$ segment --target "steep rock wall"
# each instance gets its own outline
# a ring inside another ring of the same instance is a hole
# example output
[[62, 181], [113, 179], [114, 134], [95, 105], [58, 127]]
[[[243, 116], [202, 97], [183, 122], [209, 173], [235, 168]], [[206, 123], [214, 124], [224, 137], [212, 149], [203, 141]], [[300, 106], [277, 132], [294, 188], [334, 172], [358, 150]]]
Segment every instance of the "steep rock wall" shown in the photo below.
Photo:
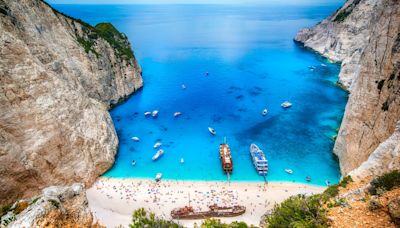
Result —
[[118, 145], [118, 141], [108, 109], [142, 86], [141, 70], [133, 55], [127, 38], [108, 23], [94, 27], [59, 13], [40, 0], [0, 0], [0, 154], [0, 203], [36, 193], [45, 186], [83, 182], [90, 185], [99, 175], [112, 166]]
[[336, 12], [331, 16], [314, 27], [301, 30], [297, 35], [295, 40], [304, 44], [305, 47], [310, 48], [330, 59], [341, 62], [342, 68], [339, 77], [339, 84], [349, 90], [350, 94], [343, 120], [334, 147], [334, 153], [338, 155], [342, 174], [346, 175], [366, 161], [372, 152], [394, 132], [396, 124], [400, 119], [400, 3], [396, 0], [349, 0]]

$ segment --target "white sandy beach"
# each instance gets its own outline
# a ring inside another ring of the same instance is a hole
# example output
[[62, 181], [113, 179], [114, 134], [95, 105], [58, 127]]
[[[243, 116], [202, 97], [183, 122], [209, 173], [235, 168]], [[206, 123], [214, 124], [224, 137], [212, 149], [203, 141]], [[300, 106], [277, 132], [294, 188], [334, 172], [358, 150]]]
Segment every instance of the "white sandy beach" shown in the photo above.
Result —
[[[261, 217], [266, 211], [273, 208], [274, 204], [282, 201], [291, 195], [302, 194], [313, 194], [322, 192], [325, 188], [316, 186], [301, 184], [272, 182], [265, 186], [262, 182], [258, 183], [250, 182], [233, 182], [229, 185], [227, 182], [205, 181], [179, 181], [163, 180], [157, 184], [153, 180], [130, 179], [123, 179], [107, 178], [101, 177], [97, 181], [87, 192], [89, 206], [95, 217], [100, 223], [109, 227], [115, 227], [119, 225], [126, 227], [131, 221], [131, 215], [134, 210], [142, 207], [153, 212], [159, 217], [170, 219], [170, 211], [174, 208], [188, 205], [190, 196], [190, 202], [194, 209], [207, 209], [208, 205], [215, 203], [219, 205], [241, 205], [246, 206], [246, 213], [240, 216], [232, 218], [221, 218], [223, 222], [243, 221], [249, 224], [258, 225]], [[194, 222], [201, 223], [201, 220], [177, 220], [177, 222], [187, 227], [193, 227]]]

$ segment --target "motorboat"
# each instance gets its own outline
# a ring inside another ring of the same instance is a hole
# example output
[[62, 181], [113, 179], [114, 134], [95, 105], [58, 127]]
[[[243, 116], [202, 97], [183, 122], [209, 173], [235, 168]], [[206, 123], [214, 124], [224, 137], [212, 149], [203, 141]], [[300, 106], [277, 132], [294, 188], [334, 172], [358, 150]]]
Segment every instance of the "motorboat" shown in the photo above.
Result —
[[311, 182], [311, 176], [307, 176], [306, 179], [307, 182]]
[[331, 185], [330, 181], [326, 180], [325, 182], [327, 186], [330, 186]]
[[262, 115], [265, 116], [267, 115], [268, 111], [269, 110], [265, 109], [262, 111]]
[[183, 113], [179, 112], [175, 112], [174, 115], [174, 117], [177, 117], [181, 115]]
[[151, 114], [153, 118], [154, 116], [154, 118], [158, 116], [159, 111], [157, 110], [154, 110]]
[[214, 128], [208, 127], [209, 132], [213, 135], [216, 135], [216, 130]]
[[183, 84], [181, 85], [182, 89], [186, 89], [186, 86]]
[[144, 113], [145, 118], [146, 117], [150, 116], [152, 113], [153, 112], [148, 112], [150, 111]]
[[153, 161], [157, 160], [158, 158], [164, 154], [164, 150], [161, 149], [157, 151], [157, 152], [152, 158]]
[[281, 107], [286, 108], [290, 108], [292, 105], [293, 104], [288, 101], [286, 101], [282, 103], [281, 106]]
[[155, 179], [156, 182], [159, 182], [160, 181], [162, 177], [162, 173], [157, 173]]
[[181, 165], [182, 164], [184, 163], [184, 159], [182, 157], [180, 160]]
[[135, 166], [136, 165], [136, 161], [134, 159], [131, 164], [133, 165], [131, 166]]
[[140, 141], [140, 138], [135, 136], [131, 138], [132, 140], [136, 142]]
[[155, 149], [161, 146], [163, 144], [160, 142], [156, 142], [153, 147]]
[[292, 174], [293, 172], [293, 170], [289, 169], [285, 169], [285, 172], [289, 174]]
[[265, 176], [268, 172], [268, 161], [265, 157], [265, 155], [263, 151], [255, 144], [251, 144], [250, 147], [250, 154], [252, 158], [253, 164], [257, 171], [259, 175], [261, 175]]

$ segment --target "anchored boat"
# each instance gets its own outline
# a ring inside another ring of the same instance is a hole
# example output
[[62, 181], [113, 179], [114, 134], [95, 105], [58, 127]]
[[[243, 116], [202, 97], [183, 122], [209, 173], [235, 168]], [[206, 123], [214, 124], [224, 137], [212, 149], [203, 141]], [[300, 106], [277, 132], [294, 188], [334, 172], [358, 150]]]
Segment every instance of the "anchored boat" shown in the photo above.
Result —
[[193, 207], [189, 206], [186, 206], [182, 208], [177, 208], [171, 211], [171, 217], [174, 219], [203, 219], [213, 217], [233, 217], [241, 215], [245, 213], [246, 209], [244, 206], [234, 205], [236, 206], [226, 207], [218, 206], [216, 204], [209, 206], [209, 211], [194, 211]]
[[268, 161], [265, 157], [265, 155], [263, 151], [255, 144], [251, 144], [250, 147], [250, 154], [252, 158], [253, 164], [255, 167], [259, 175], [263, 175], [263, 176], [267, 175], [268, 171]]
[[225, 142], [221, 144], [220, 145], [220, 156], [222, 167], [225, 173], [229, 174], [232, 173], [233, 167], [232, 157], [231, 154], [229, 146], [226, 142], [226, 139]]
[[161, 149], [157, 151], [157, 152], [152, 158], [153, 161], [157, 160], [159, 157], [163, 155], [164, 151], [164, 150]]

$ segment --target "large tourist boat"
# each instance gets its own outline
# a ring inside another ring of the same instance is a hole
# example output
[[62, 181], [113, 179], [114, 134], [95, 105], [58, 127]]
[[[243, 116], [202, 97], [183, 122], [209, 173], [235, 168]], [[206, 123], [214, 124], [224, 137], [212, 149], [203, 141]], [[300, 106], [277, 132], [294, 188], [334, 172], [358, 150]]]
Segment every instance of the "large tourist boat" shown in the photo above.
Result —
[[228, 174], [232, 173], [233, 169], [233, 165], [232, 158], [229, 146], [226, 142], [226, 138], [224, 143], [220, 144], [220, 156], [222, 168], [223, 168], [224, 172]]
[[244, 206], [235, 205], [235, 206], [228, 207], [218, 206], [216, 204], [209, 206], [209, 210], [205, 211], [194, 211], [193, 207], [189, 206], [186, 206], [182, 208], [177, 208], [171, 211], [171, 217], [174, 219], [203, 219], [213, 217], [233, 217], [241, 215], [245, 213], [246, 209]]
[[255, 144], [251, 144], [250, 147], [250, 154], [252, 158], [253, 164], [255, 167], [259, 175], [265, 176], [268, 172], [268, 161], [265, 157], [265, 155], [263, 151]]

